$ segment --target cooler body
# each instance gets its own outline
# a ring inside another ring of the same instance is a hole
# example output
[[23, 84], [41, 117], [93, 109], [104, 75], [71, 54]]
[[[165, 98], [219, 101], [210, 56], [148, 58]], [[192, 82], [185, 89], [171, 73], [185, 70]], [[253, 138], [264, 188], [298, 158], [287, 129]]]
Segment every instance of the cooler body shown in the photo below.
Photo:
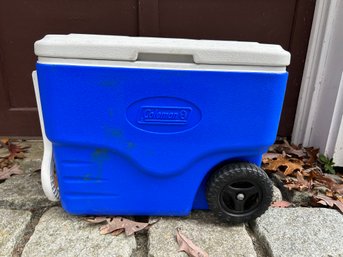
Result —
[[234, 161], [247, 161], [260, 165], [262, 155], [275, 140], [287, 81], [287, 72], [283, 69], [273, 70], [232, 68], [228, 66], [221, 68], [201, 69], [185, 64], [180, 64], [180, 69], [174, 65], [158, 66], [144, 63], [138, 66], [112, 62], [105, 65], [84, 60], [78, 61], [68, 61], [51, 58], [47, 61], [43, 57], [37, 64], [37, 68], [41, 105], [47, 139], [52, 143], [62, 206], [69, 213], [81, 215], [187, 215], [193, 209], [207, 209], [205, 193], [207, 177], [221, 164]]

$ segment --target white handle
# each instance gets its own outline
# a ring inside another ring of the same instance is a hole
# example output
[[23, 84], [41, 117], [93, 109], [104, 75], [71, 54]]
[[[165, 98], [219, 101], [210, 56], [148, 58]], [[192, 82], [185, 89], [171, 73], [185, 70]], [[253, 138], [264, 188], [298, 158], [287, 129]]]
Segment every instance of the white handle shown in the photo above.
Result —
[[52, 144], [46, 136], [42, 112], [40, 97], [39, 89], [38, 85], [37, 72], [33, 71], [32, 75], [37, 105], [40, 122], [43, 140], [44, 150], [42, 162], [41, 167], [41, 181], [43, 190], [48, 199], [52, 201], [59, 201], [59, 189], [55, 183], [54, 170], [54, 166], [53, 153]]

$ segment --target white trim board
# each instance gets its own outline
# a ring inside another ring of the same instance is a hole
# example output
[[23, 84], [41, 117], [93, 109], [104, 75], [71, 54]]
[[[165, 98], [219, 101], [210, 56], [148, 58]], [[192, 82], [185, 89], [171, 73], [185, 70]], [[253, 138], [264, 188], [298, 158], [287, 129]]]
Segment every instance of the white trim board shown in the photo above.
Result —
[[340, 124], [342, 124], [342, 106], [343, 92], [341, 80], [343, 68], [343, 51], [340, 49], [343, 44], [343, 32], [342, 28], [343, 20], [343, 1], [339, 0], [317, 0], [312, 29], [307, 56], [299, 98], [292, 139], [293, 143], [302, 143], [306, 146], [313, 146], [321, 148], [321, 152], [334, 157], [338, 166], [343, 166], [343, 158], [336, 149], [340, 149], [338, 135], [341, 131]]

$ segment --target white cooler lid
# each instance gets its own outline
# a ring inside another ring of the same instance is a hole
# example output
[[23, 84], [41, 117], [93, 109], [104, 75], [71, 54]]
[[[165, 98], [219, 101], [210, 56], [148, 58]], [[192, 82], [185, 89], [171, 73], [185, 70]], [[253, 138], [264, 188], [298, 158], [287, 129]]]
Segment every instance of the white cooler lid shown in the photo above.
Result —
[[168, 38], [138, 37], [97, 35], [77, 34], [70, 34], [68, 35], [48, 35], [36, 42], [34, 46], [36, 56], [42, 57], [76, 59], [110, 60], [115, 61], [138, 61], [140, 55], [152, 54], [163, 55], [178, 55], [193, 56], [194, 63], [199, 64], [226, 65], [269, 66], [287, 66], [290, 62], [290, 54], [279, 45], [267, 44], [263, 44], [252, 42], [227, 41], [211, 40], [176, 39]]

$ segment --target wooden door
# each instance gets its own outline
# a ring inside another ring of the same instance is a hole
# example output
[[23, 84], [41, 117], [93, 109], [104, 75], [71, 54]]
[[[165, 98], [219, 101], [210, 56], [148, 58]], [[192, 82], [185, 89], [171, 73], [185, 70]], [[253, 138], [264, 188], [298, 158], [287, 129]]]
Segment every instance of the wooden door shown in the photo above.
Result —
[[49, 1], [39, 0], [28, 1], [18, 0], [2, 0], [0, 4], [0, 135], [28, 137], [40, 136], [40, 130], [31, 77], [31, 73], [35, 68], [35, 62], [36, 58], [33, 53], [33, 43], [47, 34], [56, 33], [62, 34], [73, 33], [107, 34], [118, 35], [173, 37], [254, 41], [279, 44], [291, 52], [292, 56], [288, 86], [279, 130], [279, 134], [283, 136], [291, 136], [304, 64], [315, 4], [315, 0], [166, 0], [53, 0]]

